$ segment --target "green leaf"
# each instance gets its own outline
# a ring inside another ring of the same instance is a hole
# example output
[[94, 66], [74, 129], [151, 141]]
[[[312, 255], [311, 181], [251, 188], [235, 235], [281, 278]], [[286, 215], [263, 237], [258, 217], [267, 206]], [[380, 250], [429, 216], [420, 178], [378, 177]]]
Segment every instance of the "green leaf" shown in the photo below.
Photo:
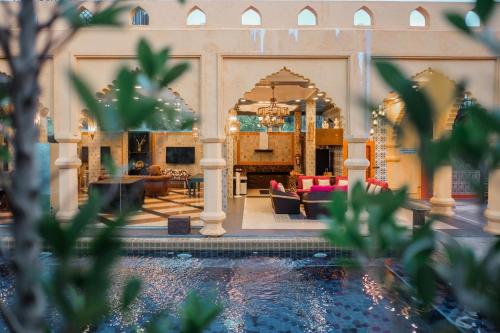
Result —
[[114, 1], [111, 5], [95, 13], [94, 14], [90, 23], [90, 25], [95, 26], [113, 26], [117, 27], [123, 25], [120, 21], [120, 17], [125, 14], [129, 12], [131, 7], [127, 5], [123, 5], [122, 1]]
[[136, 278], [132, 278], [127, 281], [127, 282], [124, 288], [122, 296], [122, 300], [121, 305], [122, 311], [126, 311], [129, 307], [137, 298], [140, 292], [141, 288], [141, 281]]
[[482, 22], [486, 25], [491, 15], [493, 14], [495, 6], [495, 0], [476, 0], [476, 5], [474, 10], [478, 15]]
[[80, 76], [73, 72], [70, 72], [70, 79], [80, 98], [83, 102], [89, 113], [91, 117], [93, 117], [101, 128], [107, 129], [109, 124], [104, 121], [102, 105], [94, 98], [94, 95], [91, 91], [88, 86]]
[[181, 322], [181, 333], [202, 333], [219, 314], [222, 310], [221, 305], [215, 303], [210, 299], [202, 299], [199, 295], [194, 292], [190, 292], [187, 297], [180, 312]]
[[162, 87], [166, 87], [173, 82], [183, 74], [189, 67], [189, 63], [179, 63], [181, 64], [177, 64], [173, 67], [165, 74], [160, 82], [160, 86]]
[[469, 26], [467, 25], [463, 16], [459, 14], [455, 13], [449, 13], [445, 14], [445, 16], [450, 23], [457, 28], [462, 31], [468, 34], [471, 34], [472, 32]]
[[147, 76], [151, 79], [153, 79], [156, 73], [157, 68], [156, 65], [156, 60], [154, 55], [149, 45], [146, 40], [142, 38], [139, 42], [138, 47], [138, 59], [142, 69]]

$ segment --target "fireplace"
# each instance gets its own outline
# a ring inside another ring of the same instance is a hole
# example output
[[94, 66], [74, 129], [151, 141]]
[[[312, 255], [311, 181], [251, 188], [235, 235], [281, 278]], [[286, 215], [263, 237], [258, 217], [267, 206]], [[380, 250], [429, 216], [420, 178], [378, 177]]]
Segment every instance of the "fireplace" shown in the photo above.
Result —
[[286, 188], [288, 180], [290, 173], [293, 169], [293, 165], [235, 165], [235, 169], [242, 170], [247, 176], [247, 185], [249, 189], [265, 189], [269, 187], [269, 182], [273, 179], [284, 184]]

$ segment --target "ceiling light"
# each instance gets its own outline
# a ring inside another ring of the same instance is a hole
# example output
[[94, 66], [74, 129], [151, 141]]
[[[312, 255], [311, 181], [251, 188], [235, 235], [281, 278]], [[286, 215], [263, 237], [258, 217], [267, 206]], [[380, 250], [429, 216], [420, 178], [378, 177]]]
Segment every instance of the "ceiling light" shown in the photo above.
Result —
[[300, 99], [296, 99], [295, 102], [300, 103], [302, 101]]
[[246, 102], [246, 99], [242, 98], [240, 100], [241, 104], [242, 103]]

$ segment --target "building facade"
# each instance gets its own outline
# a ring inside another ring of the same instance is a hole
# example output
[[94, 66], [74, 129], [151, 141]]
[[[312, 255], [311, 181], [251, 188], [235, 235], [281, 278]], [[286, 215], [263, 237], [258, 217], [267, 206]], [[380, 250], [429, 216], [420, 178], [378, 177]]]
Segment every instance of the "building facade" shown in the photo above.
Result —
[[[259, 0], [249, 1], [209, 0], [189, 1], [184, 6], [169, 0], [157, 1], [141, 0], [125, 2], [131, 6], [130, 14], [123, 17], [123, 28], [88, 27], [81, 30], [70, 43], [52, 54], [40, 77], [42, 92], [39, 102], [47, 109], [53, 122], [56, 144], [51, 145], [51, 171], [58, 174], [50, 183], [51, 202], [61, 218], [70, 218], [78, 209], [79, 171], [81, 163], [80, 145], [89, 146], [89, 162], [99, 160], [99, 148], [105, 141], [116, 161], [127, 164], [125, 151], [128, 140], [124, 137], [102, 137], [97, 145], [95, 137], [81, 131], [82, 105], [68, 82], [67, 69], [78, 71], [97, 93], [110, 85], [119, 67], [123, 65], [136, 66], [135, 49], [140, 38], [147, 38], [155, 48], [170, 46], [174, 62], [187, 61], [191, 70], [170, 87], [200, 118], [198, 139], [187, 133], [156, 135], [158, 160], [164, 161], [164, 148], [170, 145], [196, 147], [196, 162], [191, 173], [203, 172], [205, 180], [204, 209], [201, 218], [205, 223], [202, 234], [216, 236], [224, 234], [225, 203], [231, 195], [234, 156], [228, 156], [232, 142], [228, 130], [230, 111], [261, 80], [285, 68], [305, 78], [334, 103], [340, 113], [347, 154], [343, 162], [351, 185], [364, 178], [370, 163], [366, 154], [366, 143], [370, 138], [371, 118], [358, 101], [363, 97], [382, 105], [390, 96], [391, 92], [369, 63], [379, 59], [390, 60], [397, 64], [411, 77], [424, 77], [430, 72], [440, 73], [456, 83], [465, 79], [469, 93], [484, 106], [500, 105], [500, 59], [490, 54], [488, 50], [454, 30], [444, 18], [444, 13], [450, 9], [466, 14], [473, 8], [471, 3], [357, 1], [325, 1]], [[395, 188], [408, 183], [412, 196], [419, 197], [423, 187], [421, 169], [413, 144], [399, 148], [390, 138], [390, 133], [378, 134], [373, 139], [379, 146], [374, 155], [383, 166], [388, 182]], [[448, 167], [440, 170], [433, 178], [431, 202], [435, 213], [453, 215], [452, 168]], [[500, 171], [489, 176], [488, 231], [500, 234]], [[49, 17], [53, 2], [39, 1], [39, 21]], [[82, 2], [82, 15], [92, 15], [97, 2]], [[491, 19], [495, 35], [500, 36], [500, 14]], [[457, 110], [450, 106], [445, 119], [454, 119]], [[0, 58], [0, 71], [8, 74], [6, 62]], [[473, 13], [469, 17], [470, 26], [480, 25]], [[310, 161], [308, 147], [305, 143], [305, 165]], [[437, 136], [449, 128], [437, 126]], [[54, 28], [56, 33], [66, 28], [61, 25]], [[310, 165], [305, 168], [310, 172], [315, 168]]]

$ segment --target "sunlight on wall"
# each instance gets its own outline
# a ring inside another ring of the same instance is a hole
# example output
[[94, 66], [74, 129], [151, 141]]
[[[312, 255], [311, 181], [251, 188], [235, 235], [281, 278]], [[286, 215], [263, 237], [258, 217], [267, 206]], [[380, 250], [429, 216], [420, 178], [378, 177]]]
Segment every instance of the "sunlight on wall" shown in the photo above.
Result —
[[317, 17], [315, 13], [310, 9], [308, 8], [304, 8], [298, 15], [298, 25], [301, 26], [313, 26], [317, 25]]
[[188, 15], [187, 17], [186, 24], [189, 25], [205, 25], [206, 23], [206, 15], [201, 9], [194, 7]]
[[242, 14], [241, 19], [241, 24], [243, 25], [247, 25], [256, 26], [261, 25], [261, 16], [258, 12], [258, 11], [252, 8], [249, 8]]
[[370, 14], [366, 9], [362, 8], [361, 7], [354, 15], [354, 25], [357, 26], [371, 26], [372, 24], [372, 18]]
[[481, 25], [479, 16], [473, 11], [470, 11], [466, 14], [465, 19], [466, 25], [469, 27], [478, 27]]
[[411, 11], [409, 19], [411, 28], [412, 27], [426, 27], [427, 25], [426, 18], [423, 12], [419, 9], [416, 9]]

